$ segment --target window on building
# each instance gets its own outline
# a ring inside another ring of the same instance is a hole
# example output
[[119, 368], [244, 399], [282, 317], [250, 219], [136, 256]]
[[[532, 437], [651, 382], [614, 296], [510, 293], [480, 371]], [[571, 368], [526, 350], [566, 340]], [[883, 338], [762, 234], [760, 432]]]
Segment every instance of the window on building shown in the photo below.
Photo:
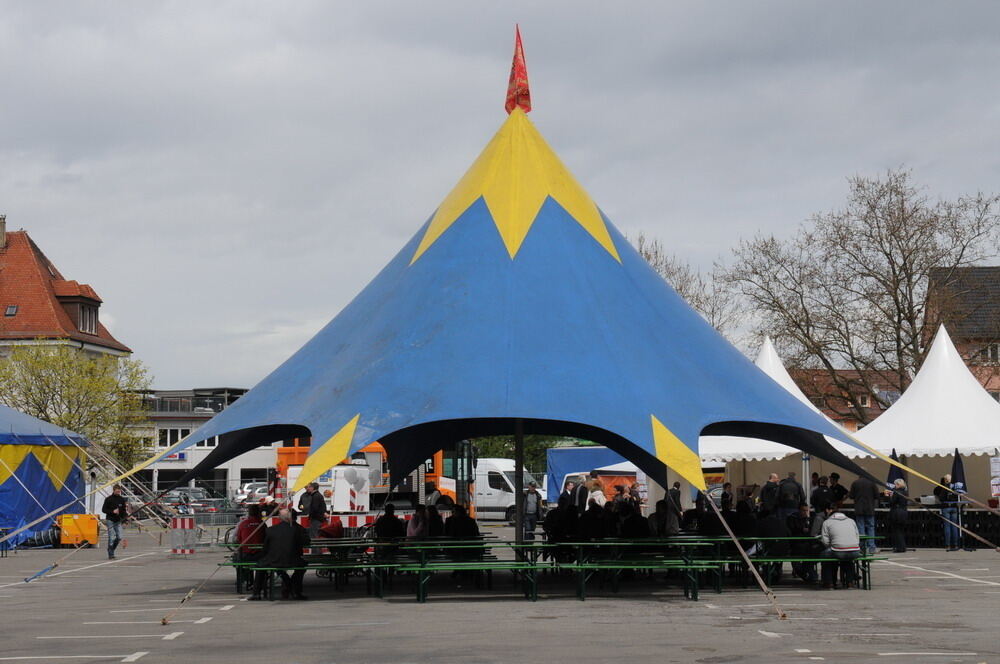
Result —
[[80, 331], [90, 334], [97, 334], [97, 308], [89, 305], [81, 305], [80, 310], [80, 323], [79, 327]]
[[18, 310], [18, 305], [7, 305], [5, 312], [5, 316], [12, 317], [16, 315]]
[[984, 360], [991, 363], [1000, 363], [1000, 343], [993, 343], [985, 346], [982, 353]]
[[867, 394], [862, 394], [858, 396], [858, 402], [861, 407], [866, 408], [870, 407], [870, 396]]
[[198, 442], [194, 446], [200, 448], [216, 447], [218, 443], [218, 436], [214, 436]]
[[190, 428], [163, 428], [158, 430], [158, 446], [166, 448], [175, 444], [190, 434]]

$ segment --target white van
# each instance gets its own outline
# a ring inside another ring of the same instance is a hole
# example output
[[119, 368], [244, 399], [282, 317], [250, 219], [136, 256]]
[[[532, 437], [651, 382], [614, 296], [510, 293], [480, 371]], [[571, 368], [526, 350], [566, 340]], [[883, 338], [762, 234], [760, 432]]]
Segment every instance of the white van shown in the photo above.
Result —
[[[476, 467], [474, 489], [477, 518], [481, 520], [500, 520], [513, 521], [515, 516], [514, 460], [499, 458], [479, 458]], [[529, 482], [535, 482], [540, 493], [543, 487], [530, 473], [524, 472], [523, 484], [526, 491]]]

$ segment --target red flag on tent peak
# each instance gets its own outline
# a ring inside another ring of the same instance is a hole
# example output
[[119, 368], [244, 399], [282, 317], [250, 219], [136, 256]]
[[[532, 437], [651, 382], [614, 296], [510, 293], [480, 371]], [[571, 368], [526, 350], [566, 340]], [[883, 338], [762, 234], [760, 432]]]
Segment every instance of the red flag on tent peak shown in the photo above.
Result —
[[519, 28], [516, 27], [515, 47], [508, 88], [505, 107], [508, 114], [512, 112], [518, 106], [526, 113], [531, 111], [531, 102], [527, 71]]

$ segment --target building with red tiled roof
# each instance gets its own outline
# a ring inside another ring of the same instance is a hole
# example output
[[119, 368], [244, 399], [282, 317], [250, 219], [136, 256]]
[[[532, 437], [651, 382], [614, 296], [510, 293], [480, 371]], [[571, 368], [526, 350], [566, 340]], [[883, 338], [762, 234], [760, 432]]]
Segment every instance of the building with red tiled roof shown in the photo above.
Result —
[[66, 279], [31, 239], [26, 231], [6, 232], [6, 218], [0, 214], [0, 356], [13, 345], [41, 343], [71, 345], [87, 352], [121, 355], [131, 354], [131, 350], [113, 337], [100, 321], [99, 312], [102, 300], [91, 286]]

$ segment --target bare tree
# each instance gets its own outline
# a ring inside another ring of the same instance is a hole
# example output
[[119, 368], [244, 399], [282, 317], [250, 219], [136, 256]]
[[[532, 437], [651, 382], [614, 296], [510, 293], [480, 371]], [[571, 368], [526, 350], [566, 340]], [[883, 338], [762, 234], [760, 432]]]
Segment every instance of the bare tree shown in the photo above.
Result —
[[999, 197], [979, 194], [951, 201], [933, 200], [912, 184], [909, 170], [890, 170], [882, 178], [851, 177], [850, 194], [844, 209], [815, 215], [788, 241], [763, 236], [741, 242], [734, 251], [735, 260], [725, 277], [746, 296], [757, 316], [757, 332], [779, 338], [792, 366], [822, 369], [847, 402], [848, 412], [864, 423], [870, 419], [860, 397], [865, 393], [889, 405], [876, 388], [904, 390], [921, 364], [934, 331], [947, 315], [946, 307], [928, 305], [928, 281], [932, 272], [945, 280], [957, 270], [997, 256], [1000, 236]]
[[647, 238], [643, 233], [639, 233], [635, 242], [637, 250], [653, 269], [671, 285], [677, 293], [705, 318], [708, 323], [725, 336], [732, 338], [738, 333], [745, 312], [738, 294], [725, 279], [721, 278], [721, 268], [715, 265], [711, 272], [705, 273], [679, 259], [676, 255], [668, 254], [659, 240]]

